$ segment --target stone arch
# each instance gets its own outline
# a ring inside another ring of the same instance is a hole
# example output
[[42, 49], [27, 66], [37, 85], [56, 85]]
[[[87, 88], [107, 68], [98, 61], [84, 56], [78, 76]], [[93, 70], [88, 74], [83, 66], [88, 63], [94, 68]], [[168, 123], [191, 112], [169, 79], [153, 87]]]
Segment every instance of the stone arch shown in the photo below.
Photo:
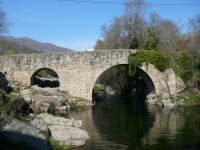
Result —
[[[156, 94], [156, 88], [154, 83], [151, 77], [148, 73], [149, 72], [147, 72], [140, 67], [137, 67], [137, 70], [136, 70], [138, 74], [142, 77], [144, 81], [147, 86], [146, 96], [147, 95], [151, 93]], [[101, 74], [107, 70], [115, 66], [124, 66], [129, 64], [125, 64], [125, 63], [123, 64], [116, 64], [109, 66], [104, 67], [101, 71], [95, 74], [95, 76], [92, 81], [93, 81], [92, 86], [90, 92], [91, 96], [92, 94], [94, 85], [97, 80]]]
[[[58, 78], [58, 82], [59, 81], [59, 77], [60, 77], [56, 70], [49, 68], [38, 68], [40, 69], [35, 69], [32, 74], [30, 78], [30, 83], [31, 87], [33, 85], [35, 85], [35, 80], [34, 79], [37, 74], [38, 73], [43, 70], [48, 69], [53, 71], [57, 74]], [[60, 82], [59, 85], [60, 87]]]

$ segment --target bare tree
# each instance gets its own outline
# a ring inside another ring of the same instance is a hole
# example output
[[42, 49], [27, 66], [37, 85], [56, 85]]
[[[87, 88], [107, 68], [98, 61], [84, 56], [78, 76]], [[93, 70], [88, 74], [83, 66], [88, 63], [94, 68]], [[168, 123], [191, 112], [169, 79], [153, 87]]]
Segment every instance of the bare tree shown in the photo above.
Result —
[[[12, 25], [13, 23], [8, 20], [6, 16], [6, 12], [4, 11], [2, 7], [0, 7], [0, 38], [1, 40], [1, 36], [4, 34], [5, 34], [9, 33], [9, 29]], [[3, 55], [3, 51], [0, 47], [0, 55]], [[2, 1], [0, 0], [0, 6], [2, 3]]]
[[[11, 23], [6, 17], [6, 12], [2, 9], [4, 8], [0, 7], [0, 33], [1, 35], [7, 33], [9, 33], [9, 29], [12, 25], [12, 21]], [[2, 3], [2, 1], [0, 0], [0, 6]]]
[[106, 49], [104, 44], [102, 40], [100, 39], [99, 38], [96, 42], [95, 46], [93, 47], [95, 51], [96, 50], [105, 50]]
[[147, 5], [144, 0], [128, 0], [125, 5], [124, 11], [125, 17], [126, 15], [125, 22], [125, 30], [126, 30], [128, 34], [128, 38], [129, 42], [130, 43], [133, 38], [136, 38], [139, 42], [140, 40], [139, 46], [140, 48], [144, 46], [141, 46], [141, 42], [143, 45], [146, 34], [147, 24], [145, 20], [145, 16], [148, 11], [148, 10], [150, 7], [150, 5]]
[[105, 25], [102, 26], [102, 37], [104, 38], [103, 42], [107, 49], [121, 49], [128, 48], [133, 38], [140, 42], [139, 43], [139, 47], [143, 47], [144, 40], [146, 35], [147, 24], [144, 18], [149, 6], [144, 3], [144, 0], [128, 0], [125, 5], [124, 11], [124, 15], [117, 17], [113, 19], [111, 25], [108, 27]]
[[197, 29], [198, 31], [200, 28], [200, 13], [199, 13], [194, 16], [195, 17], [190, 18], [188, 24], [190, 29], [193, 30]]
[[106, 25], [103, 25], [102, 28], [102, 35], [104, 39], [104, 45], [105, 45], [107, 49], [120, 49], [127, 48], [128, 44], [127, 39], [126, 41], [127, 35], [127, 33], [125, 29], [124, 28], [124, 16], [119, 16], [121, 17], [117, 17], [112, 20], [112, 23], [108, 29]]
[[[188, 23], [188, 27], [190, 31], [190, 34], [188, 47], [190, 48], [193, 55], [195, 59], [192, 61], [196, 64], [199, 64], [200, 60], [200, 13], [197, 14], [193, 17], [189, 19]], [[195, 77], [196, 91], [197, 89], [198, 97], [199, 95], [197, 82], [197, 78], [199, 74], [199, 72], [197, 68], [199, 67], [197, 66], [193, 68], [193, 72]]]
[[161, 26], [160, 25], [163, 20], [161, 16], [157, 13], [156, 12], [152, 12], [151, 14], [150, 12], [150, 18], [149, 25], [154, 32], [156, 36], [159, 36], [161, 33]]

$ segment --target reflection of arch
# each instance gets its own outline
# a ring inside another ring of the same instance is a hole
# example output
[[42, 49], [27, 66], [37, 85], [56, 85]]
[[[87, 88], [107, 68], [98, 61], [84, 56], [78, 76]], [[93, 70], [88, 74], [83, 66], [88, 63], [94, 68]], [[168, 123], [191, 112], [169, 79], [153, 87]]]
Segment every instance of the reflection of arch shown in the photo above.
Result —
[[[139, 67], [137, 67], [137, 70], [136, 70], [139, 75], [140, 76], [142, 77], [146, 85], [147, 89], [145, 92], [145, 95], [148, 95], [150, 93], [156, 94], [156, 90], [155, 85], [149, 74]], [[93, 92], [93, 88], [95, 83], [100, 76], [102, 74], [109, 69], [115, 66], [125, 66], [129, 64], [117, 64], [119, 65], [115, 65], [108, 67], [107, 65], [104, 69], [103, 68], [101, 72], [98, 72], [98, 75], [97, 73], [95, 77], [97, 78], [93, 78], [96, 80], [93, 80], [92, 87], [90, 91], [91, 91], [91, 93]]]
[[59, 81], [59, 76], [57, 72], [52, 69], [48, 68], [41, 68], [39, 69], [38, 69], [33, 73], [31, 77], [31, 81], [29, 82], [31, 82], [31, 86], [34, 85], [35, 85], [35, 77], [40, 71], [48, 69], [53, 71], [57, 74], [58, 78]]

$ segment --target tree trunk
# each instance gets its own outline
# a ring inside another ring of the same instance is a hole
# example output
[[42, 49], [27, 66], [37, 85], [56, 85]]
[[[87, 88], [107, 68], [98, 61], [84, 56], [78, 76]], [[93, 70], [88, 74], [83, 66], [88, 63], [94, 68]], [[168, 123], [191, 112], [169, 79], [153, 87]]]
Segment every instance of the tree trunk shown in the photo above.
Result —
[[171, 97], [169, 85], [168, 80], [168, 70], [165, 71], [166, 78], [166, 82], [168, 90], [169, 95], [169, 99]]

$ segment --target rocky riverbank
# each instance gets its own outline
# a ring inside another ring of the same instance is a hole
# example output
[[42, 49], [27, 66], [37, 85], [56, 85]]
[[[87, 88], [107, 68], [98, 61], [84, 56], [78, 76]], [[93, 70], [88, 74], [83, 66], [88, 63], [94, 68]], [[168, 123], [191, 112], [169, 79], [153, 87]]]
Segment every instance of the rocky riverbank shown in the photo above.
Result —
[[0, 135], [0, 149], [4, 150], [11, 149], [16, 149], [25, 150], [30, 149], [45, 150], [49, 150], [53, 148], [55, 148], [53, 144], [53, 142], [57, 141], [57, 146], [61, 146], [64, 148], [74, 147], [78, 147], [84, 145], [85, 143], [89, 138], [88, 133], [83, 129], [83, 125], [81, 120], [68, 119], [60, 117], [57, 117], [46, 113], [42, 113], [36, 117], [28, 124], [14, 118], [0, 118], [1, 122], [0, 123], [1, 128]]
[[88, 133], [85, 131], [81, 120], [75, 120], [72, 118], [70, 119], [59, 117], [54, 116], [47, 113], [43, 113], [41, 112], [54, 111], [67, 111], [73, 108], [82, 107], [86, 105], [92, 105], [92, 102], [82, 100], [77, 97], [74, 97], [63, 91], [60, 91], [56, 88], [42, 88], [37, 86], [27, 87], [22, 87], [6, 82], [5, 83], [6, 79], [1, 77], [0, 79], [3, 80], [0, 85], [0, 149], [3, 150], [13, 150], [11, 149], [20, 150], [35, 149], [39, 150], [62, 149], [78, 147], [84, 145], [89, 138]]
[[174, 100], [174, 94], [172, 94], [169, 98], [169, 93], [166, 92], [162, 93], [162, 95], [151, 94], [147, 95], [147, 97], [145, 101], [145, 102], [149, 104], [158, 105], [166, 107], [175, 107], [175, 105], [177, 106], [198, 106], [200, 105], [200, 101], [198, 96], [197, 93], [193, 92], [195, 90], [187, 89], [183, 91], [182, 91], [177, 94], [177, 97], [174, 105], [173, 98]]

